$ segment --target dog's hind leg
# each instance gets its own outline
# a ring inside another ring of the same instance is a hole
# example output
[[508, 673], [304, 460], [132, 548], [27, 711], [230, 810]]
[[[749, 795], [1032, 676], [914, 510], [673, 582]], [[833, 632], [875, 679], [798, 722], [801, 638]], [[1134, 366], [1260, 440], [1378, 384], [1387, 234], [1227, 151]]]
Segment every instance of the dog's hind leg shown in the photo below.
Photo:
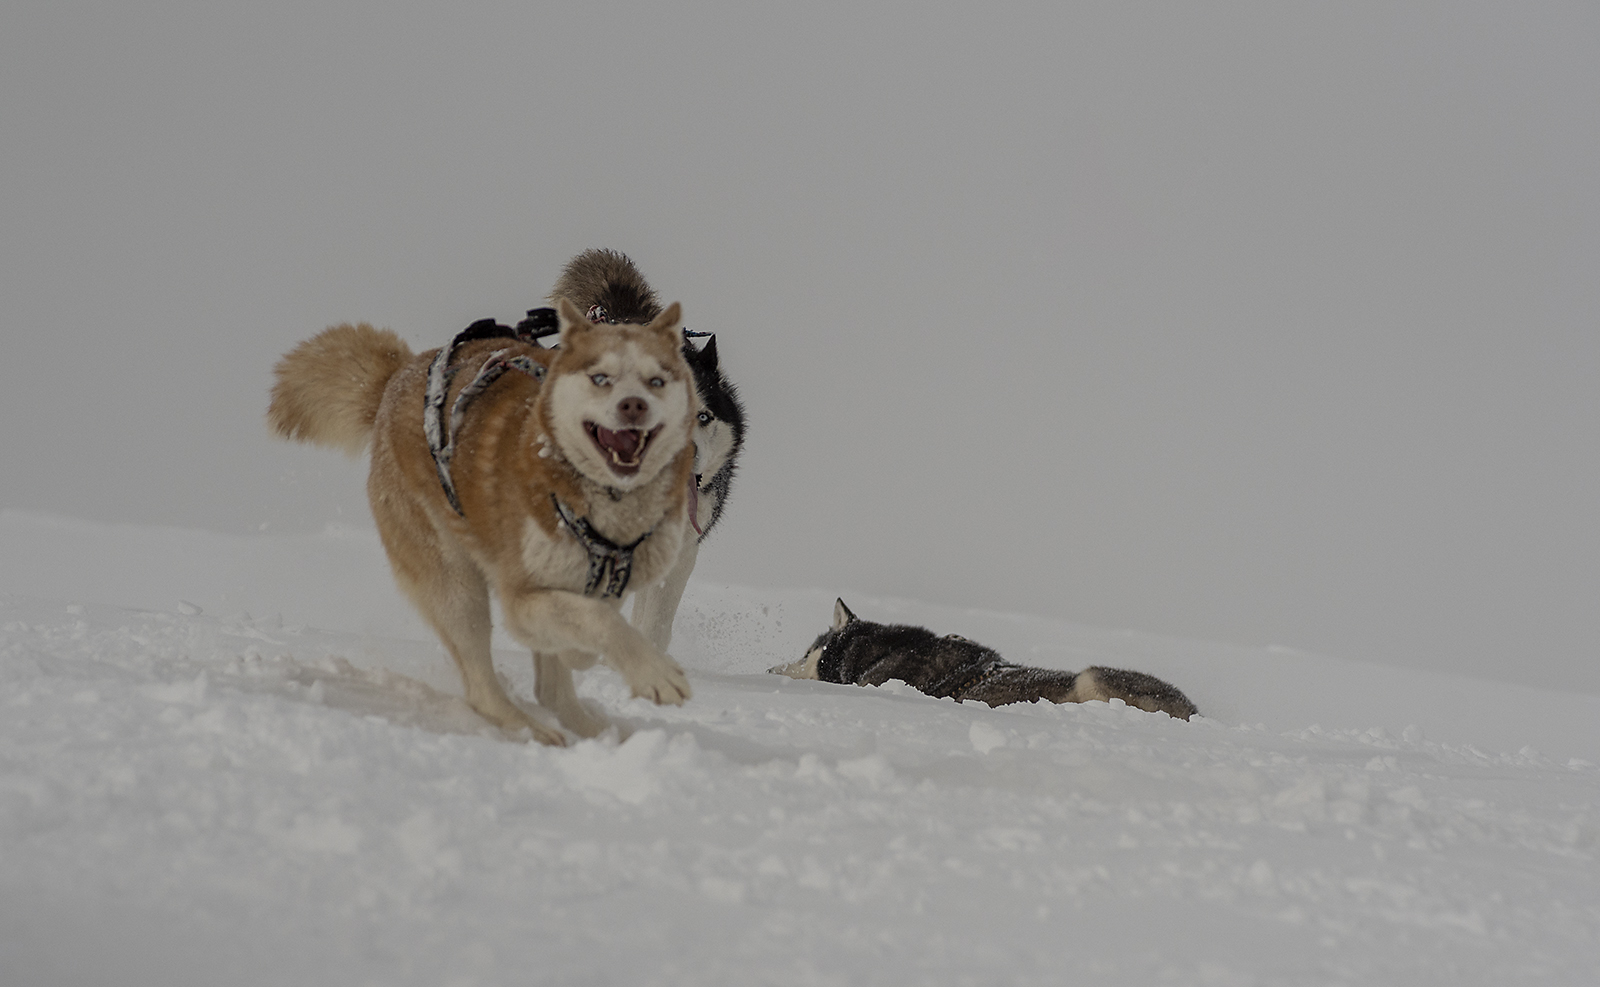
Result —
[[526, 728], [541, 744], [563, 746], [566, 740], [559, 730], [535, 720], [508, 697], [494, 671], [491, 646], [492, 622], [486, 581], [476, 566], [466, 559], [448, 560], [436, 552], [419, 567], [404, 565], [392, 549], [389, 554], [397, 582], [438, 635], [457, 665], [461, 675], [466, 703], [483, 718], [511, 734]]
[[635, 595], [632, 612], [632, 624], [659, 650], [666, 651], [670, 645], [674, 619], [688, 580], [697, 560], [698, 542], [694, 537], [686, 537], [684, 545], [672, 568], [659, 584], [643, 587]]
[[586, 708], [576, 694], [572, 674], [573, 667], [587, 667], [585, 662], [568, 659], [562, 655], [535, 651], [532, 656], [536, 675], [535, 694], [539, 705], [553, 712], [567, 729], [582, 737], [595, 737], [609, 726], [608, 720]]

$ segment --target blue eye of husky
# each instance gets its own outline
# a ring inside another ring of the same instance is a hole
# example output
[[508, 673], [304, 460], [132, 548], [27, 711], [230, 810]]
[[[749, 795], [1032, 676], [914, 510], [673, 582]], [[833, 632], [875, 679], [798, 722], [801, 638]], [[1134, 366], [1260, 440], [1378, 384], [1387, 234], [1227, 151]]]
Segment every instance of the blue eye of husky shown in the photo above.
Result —
[[713, 416], [708, 411], [701, 411], [697, 416], [697, 420], [700, 425], [704, 425], [708, 424], [713, 420]]
[[591, 381], [597, 386], [606, 386], [610, 384], [610, 379], [607, 375], [597, 373], [590, 376]]
[[649, 380], [649, 385], [653, 388], [660, 388], [665, 386], [665, 379], [658, 377], [654, 377]]

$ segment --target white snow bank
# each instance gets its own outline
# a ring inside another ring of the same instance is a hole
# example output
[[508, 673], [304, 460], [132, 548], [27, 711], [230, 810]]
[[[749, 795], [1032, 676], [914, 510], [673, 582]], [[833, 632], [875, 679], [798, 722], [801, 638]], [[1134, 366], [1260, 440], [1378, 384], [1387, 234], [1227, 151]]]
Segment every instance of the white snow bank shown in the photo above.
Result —
[[[1255, 648], [1173, 639], [1141, 632], [1094, 629], [1044, 617], [942, 607], [914, 601], [866, 597], [838, 587], [809, 590], [736, 587], [692, 582], [679, 616], [673, 652], [691, 668], [750, 674], [793, 659], [828, 625], [835, 595], [843, 594], [859, 614], [881, 622], [914, 622], [979, 640], [1018, 662], [1072, 669], [1098, 664], [1143, 670], [1177, 683], [1210, 718], [1286, 731], [1316, 726], [1364, 731], [1374, 727], [1396, 736], [1413, 727], [1429, 738], [1503, 753], [1531, 746], [1549, 755], [1600, 761], [1600, 695], [1554, 691], [1320, 656], [1286, 648]], [[340, 526], [317, 535], [233, 536], [195, 530], [102, 524], [27, 512], [0, 509], [0, 593], [182, 613], [269, 618], [296, 626], [432, 644], [437, 640], [395, 589], [374, 529]], [[456, 687], [448, 659], [423, 660], [439, 689]], [[496, 647], [514, 649], [515, 643], [497, 630]]]
[[[1124, 664], [1171, 678], [1210, 715], [1186, 723], [1116, 705], [986, 707], [930, 699], [898, 683], [867, 689], [786, 680], [760, 670], [797, 654], [826, 621], [832, 594], [692, 585], [674, 650], [690, 669], [696, 697], [680, 709], [634, 701], [611, 672], [590, 672], [581, 688], [632, 732], [555, 750], [503, 740], [466, 709], [438, 646], [403, 621], [370, 535], [251, 539], [97, 525], [0, 515], [0, 747], [0, 984], [976, 983], [1473, 984], [1589, 982], [1600, 961], [1600, 771], [1592, 762], [1595, 700], [1316, 658], [1089, 630], [1039, 618], [941, 610], [903, 601], [851, 600], [863, 617], [924, 622], [993, 644], [1013, 658], [1053, 665]], [[496, 655], [516, 695], [532, 695], [527, 658], [508, 648]]]
[[108, 524], [9, 509], [0, 511], [0, 592], [50, 599], [99, 602], [151, 610], [178, 610], [186, 603], [213, 614], [283, 615], [295, 622], [322, 628], [430, 640], [431, 634], [393, 586], [376, 532], [370, 527], [332, 526], [318, 535], [241, 536], [187, 529]]

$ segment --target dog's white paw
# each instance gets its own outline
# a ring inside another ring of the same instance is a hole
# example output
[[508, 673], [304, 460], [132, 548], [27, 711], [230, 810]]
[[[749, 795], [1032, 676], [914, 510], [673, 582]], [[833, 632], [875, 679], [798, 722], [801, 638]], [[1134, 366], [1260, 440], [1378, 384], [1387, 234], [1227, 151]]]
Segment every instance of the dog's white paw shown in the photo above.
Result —
[[680, 705], [692, 695], [686, 673], [674, 660], [667, 656], [663, 655], [653, 661], [630, 664], [625, 676], [634, 696], [649, 699], [658, 704]]

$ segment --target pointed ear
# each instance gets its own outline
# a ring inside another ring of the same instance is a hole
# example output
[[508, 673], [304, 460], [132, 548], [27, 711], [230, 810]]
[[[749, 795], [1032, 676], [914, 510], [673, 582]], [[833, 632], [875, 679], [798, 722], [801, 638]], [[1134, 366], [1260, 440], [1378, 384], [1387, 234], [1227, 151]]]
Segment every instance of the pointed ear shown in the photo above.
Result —
[[572, 333], [588, 331], [592, 326], [581, 310], [565, 296], [557, 298], [557, 312], [560, 328], [560, 335], [563, 342], [567, 341]]
[[713, 370], [718, 369], [719, 360], [716, 347], [716, 335], [711, 335], [704, 346], [699, 350], [701, 363], [708, 369]]
[[676, 339], [680, 337], [679, 331], [682, 320], [680, 303], [673, 302], [659, 315], [649, 323], [648, 328], [655, 330], [664, 330], [670, 332]]
[[839, 630], [858, 619], [856, 615], [843, 603], [842, 599], [836, 599], [834, 611], [832, 630]]

